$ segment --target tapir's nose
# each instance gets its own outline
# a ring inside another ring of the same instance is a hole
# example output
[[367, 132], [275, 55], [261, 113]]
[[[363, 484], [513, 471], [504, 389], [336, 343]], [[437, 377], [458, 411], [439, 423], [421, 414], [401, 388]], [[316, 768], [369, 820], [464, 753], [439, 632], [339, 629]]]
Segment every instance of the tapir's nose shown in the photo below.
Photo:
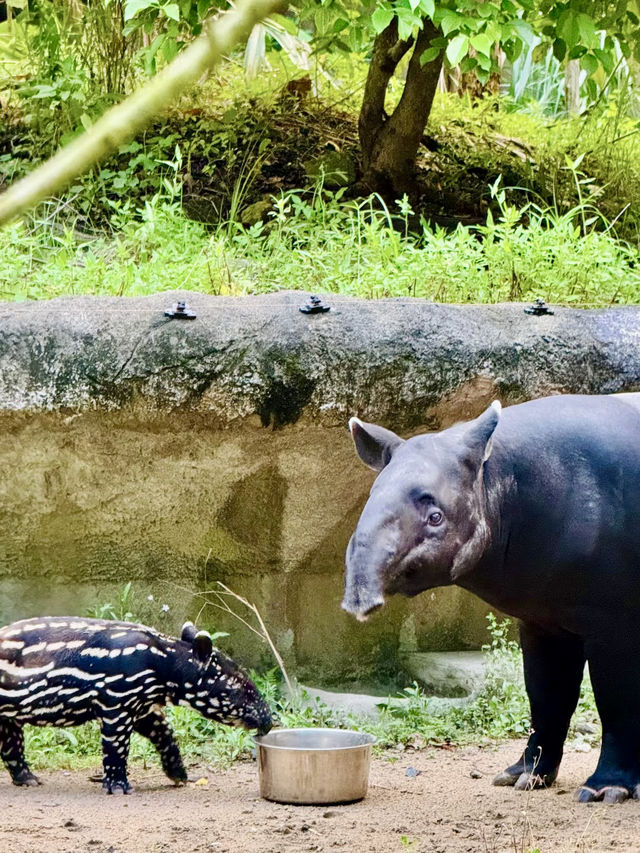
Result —
[[350, 604], [347, 604], [346, 597], [342, 604], [342, 609], [354, 615], [361, 622], [367, 621], [370, 615], [384, 605], [384, 598], [381, 597], [380, 599], [369, 606], [365, 608], [354, 609]]
[[395, 518], [389, 514], [384, 495], [376, 499], [370, 498], [363, 512], [347, 549], [346, 564], [345, 593], [341, 608], [354, 615], [361, 621], [365, 621], [372, 612], [384, 605], [383, 577], [387, 566], [393, 559], [396, 552], [400, 530]]
[[366, 621], [369, 615], [384, 604], [384, 598], [376, 567], [371, 565], [363, 567], [361, 561], [361, 555], [358, 550], [350, 546], [347, 553], [345, 592], [341, 607], [347, 612], [355, 616], [360, 621]]

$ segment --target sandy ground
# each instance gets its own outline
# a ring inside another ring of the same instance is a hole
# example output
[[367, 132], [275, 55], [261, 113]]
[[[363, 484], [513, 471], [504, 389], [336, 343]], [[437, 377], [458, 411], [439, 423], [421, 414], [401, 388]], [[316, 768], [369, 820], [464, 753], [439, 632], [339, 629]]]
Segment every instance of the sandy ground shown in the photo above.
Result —
[[[129, 775], [137, 790], [130, 796], [107, 796], [90, 778], [90, 771], [74, 772], [60, 771], [40, 774], [42, 787], [21, 790], [11, 785], [7, 775], [0, 776], [0, 853], [216, 853], [280, 853], [286, 851], [326, 851], [444, 853], [467, 851], [523, 853], [537, 848], [541, 853], [619, 851], [640, 851], [640, 801], [611, 806], [573, 803], [572, 792], [594, 768], [598, 753], [567, 753], [557, 785], [548, 791], [525, 793], [490, 786], [491, 776], [516, 757], [520, 744], [512, 742], [494, 749], [433, 750], [392, 755], [395, 760], [375, 759], [371, 769], [369, 794], [365, 800], [353, 805], [315, 807], [278, 805], [259, 799], [256, 763], [244, 762], [223, 773], [193, 766], [188, 772], [209, 781], [180, 788], [172, 787], [158, 770], [132, 766]], [[409, 767], [421, 772], [415, 777], [405, 775]]]

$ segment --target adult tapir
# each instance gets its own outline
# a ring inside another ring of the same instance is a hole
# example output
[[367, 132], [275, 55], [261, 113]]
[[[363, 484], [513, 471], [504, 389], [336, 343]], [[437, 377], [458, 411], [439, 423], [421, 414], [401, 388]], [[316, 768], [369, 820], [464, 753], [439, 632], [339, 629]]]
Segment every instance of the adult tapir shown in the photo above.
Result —
[[502, 409], [496, 401], [477, 419], [445, 430], [404, 440], [389, 430], [352, 418], [349, 425], [359, 456], [379, 473], [347, 549], [344, 609], [363, 620], [395, 592], [411, 596], [433, 587], [455, 584], [469, 590], [497, 608], [519, 619], [526, 688], [530, 700], [532, 731], [522, 757], [496, 777], [493, 783], [521, 788], [549, 786], [557, 776], [569, 723], [576, 706], [586, 660], [603, 729], [602, 746], [597, 768], [576, 794], [579, 801], [619, 802], [630, 796], [640, 799], [640, 393], [605, 396], [553, 396]]

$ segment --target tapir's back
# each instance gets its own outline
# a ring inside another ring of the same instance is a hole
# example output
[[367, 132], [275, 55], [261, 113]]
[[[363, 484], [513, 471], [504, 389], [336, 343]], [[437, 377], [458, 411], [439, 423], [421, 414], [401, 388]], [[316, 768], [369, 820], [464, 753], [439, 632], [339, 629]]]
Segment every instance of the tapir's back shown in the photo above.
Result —
[[158, 677], [156, 662], [168, 657], [170, 647], [175, 652], [176, 641], [142, 626], [105, 620], [57, 617], [44, 617], [20, 621], [0, 629], [0, 714], [40, 725], [76, 725], [93, 717], [96, 700], [126, 705], [142, 700], [147, 703], [162, 699], [163, 686]]
[[[495, 460], [515, 468], [519, 473], [527, 470], [544, 481], [551, 480], [562, 485], [562, 477], [581, 472], [592, 472], [595, 486], [606, 487], [610, 476], [627, 478], [640, 468], [640, 394], [620, 395], [561, 395], [543, 398], [503, 409], [494, 437]], [[632, 481], [625, 484], [628, 489], [636, 484]]]
[[[640, 512], [640, 394], [602, 396], [565, 396], [549, 397], [504, 409], [494, 436], [494, 448], [487, 465], [486, 487], [489, 495], [508, 482], [508, 498], [495, 502], [500, 516], [492, 519], [499, 531], [498, 556], [509, 580], [503, 587], [503, 607], [518, 615], [518, 599], [530, 605], [557, 608], [566, 599], [574, 602], [578, 597], [587, 610], [596, 602], [600, 607], [609, 599], [616, 608], [624, 599], [640, 599], [640, 537], [636, 534]], [[514, 596], [508, 591], [513, 578]]]

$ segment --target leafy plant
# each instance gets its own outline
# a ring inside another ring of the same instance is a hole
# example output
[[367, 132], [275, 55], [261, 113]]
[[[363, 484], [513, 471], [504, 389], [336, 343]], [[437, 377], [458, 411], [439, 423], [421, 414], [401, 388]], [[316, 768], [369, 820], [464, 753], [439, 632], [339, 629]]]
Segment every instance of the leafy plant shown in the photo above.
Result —
[[131, 622], [135, 621], [133, 612], [129, 609], [132, 605], [132, 582], [130, 581], [124, 585], [117, 601], [115, 605], [109, 602], [103, 603], [89, 609], [88, 614], [93, 618], [119, 620], [117, 621]]

